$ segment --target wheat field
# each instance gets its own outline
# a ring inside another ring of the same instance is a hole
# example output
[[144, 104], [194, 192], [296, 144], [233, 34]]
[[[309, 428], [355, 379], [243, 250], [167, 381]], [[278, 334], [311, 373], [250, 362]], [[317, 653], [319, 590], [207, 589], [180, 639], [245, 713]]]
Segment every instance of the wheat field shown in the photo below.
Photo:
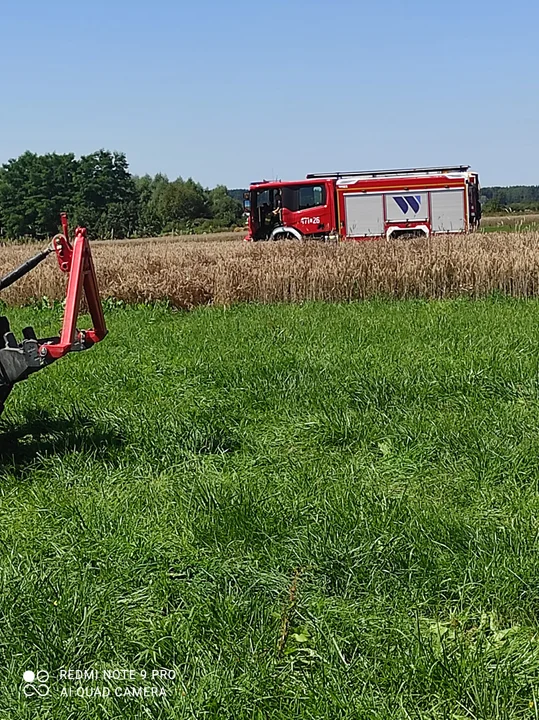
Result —
[[[479, 234], [464, 236], [438, 236], [432, 239], [352, 242], [336, 244], [283, 242], [277, 243], [246, 243], [232, 235], [216, 238], [185, 237], [139, 241], [95, 242], [93, 248], [102, 297], [132, 303], [167, 301], [174, 307], [191, 308], [202, 305], [228, 305], [241, 302], [274, 303], [318, 300], [333, 301], [361, 300], [373, 297], [409, 298], [482, 297], [496, 292], [517, 297], [539, 296], [539, 232], [522, 232]], [[59, 271], [53, 257], [1, 295], [1, 300], [8, 305], [24, 305], [45, 297], [52, 301], [64, 298], [65, 278]], [[34, 253], [32, 246], [0, 246], [0, 277]]]

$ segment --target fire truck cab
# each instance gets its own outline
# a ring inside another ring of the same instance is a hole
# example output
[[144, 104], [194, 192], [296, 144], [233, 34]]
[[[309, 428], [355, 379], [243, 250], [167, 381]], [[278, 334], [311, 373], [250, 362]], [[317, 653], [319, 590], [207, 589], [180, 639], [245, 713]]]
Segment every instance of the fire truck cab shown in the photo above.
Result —
[[470, 171], [469, 165], [401, 170], [311, 174], [305, 180], [290, 182], [259, 182], [251, 184], [245, 206], [248, 211], [249, 234], [247, 240], [313, 239], [338, 240], [406, 236], [428, 236], [432, 234], [469, 232], [479, 227], [481, 216], [478, 173]]
[[298, 239], [336, 235], [335, 219], [336, 215], [336, 203], [335, 184], [333, 180], [324, 178], [319, 180], [307, 179], [303, 181], [285, 182], [269, 182], [253, 183], [250, 188], [249, 197], [249, 240], [267, 240]]

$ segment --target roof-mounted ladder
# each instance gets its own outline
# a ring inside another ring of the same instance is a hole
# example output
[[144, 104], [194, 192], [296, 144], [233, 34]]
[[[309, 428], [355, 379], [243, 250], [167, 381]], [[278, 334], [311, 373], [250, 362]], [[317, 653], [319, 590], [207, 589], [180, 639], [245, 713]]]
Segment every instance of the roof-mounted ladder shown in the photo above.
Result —
[[458, 165], [456, 166], [447, 166], [420, 168], [402, 169], [375, 171], [359, 171], [328, 173], [314, 173], [306, 175], [307, 179], [313, 179], [332, 178], [336, 179], [348, 177], [366, 177], [374, 178], [383, 177], [436, 175], [454, 173], [460, 173], [469, 171], [471, 166], [467, 165]]

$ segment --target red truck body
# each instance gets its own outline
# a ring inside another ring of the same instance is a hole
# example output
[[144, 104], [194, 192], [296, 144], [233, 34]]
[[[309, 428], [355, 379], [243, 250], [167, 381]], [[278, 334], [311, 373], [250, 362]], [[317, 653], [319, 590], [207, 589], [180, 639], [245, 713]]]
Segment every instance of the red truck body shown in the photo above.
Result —
[[471, 171], [469, 166], [453, 166], [444, 168], [431, 168], [308, 175], [305, 180], [290, 182], [254, 182], [245, 198], [248, 214], [249, 234], [246, 240], [309, 239], [357, 240], [380, 237], [392, 238], [401, 235], [424, 235], [471, 232], [479, 227], [481, 216], [478, 173]]

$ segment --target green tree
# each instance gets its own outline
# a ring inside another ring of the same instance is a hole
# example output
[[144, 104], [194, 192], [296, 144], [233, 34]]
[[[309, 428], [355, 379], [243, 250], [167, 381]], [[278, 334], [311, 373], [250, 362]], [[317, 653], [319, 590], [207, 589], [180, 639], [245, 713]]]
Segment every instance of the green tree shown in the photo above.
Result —
[[155, 205], [163, 230], [183, 227], [189, 221], [211, 217], [207, 194], [201, 186], [190, 178], [186, 181], [180, 178], [160, 187], [156, 193], [155, 200]]
[[138, 213], [136, 184], [130, 174], [125, 154], [102, 150], [80, 158], [74, 178], [74, 219], [76, 223], [87, 227], [92, 236], [111, 237], [121, 238], [129, 235], [136, 231]]
[[243, 212], [242, 204], [230, 196], [225, 185], [220, 185], [210, 191], [209, 196], [212, 217], [220, 224], [226, 226], [232, 226], [236, 224], [241, 220]]
[[138, 216], [137, 227], [140, 234], [148, 236], [159, 234], [163, 229], [163, 220], [160, 215], [159, 206], [159, 197], [164, 188], [170, 183], [166, 175], [158, 174], [153, 178], [148, 175], [134, 178], [138, 199]]
[[60, 155], [53, 153], [40, 156], [30, 152], [26, 152], [18, 158], [11, 160], [3, 166], [0, 176], [0, 203], [3, 233], [13, 237], [29, 236], [35, 238], [54, 234], [58, 229], [60, 211], [68, 210], [73, 204], [73, 177], [78, 167], [73, 154]]

